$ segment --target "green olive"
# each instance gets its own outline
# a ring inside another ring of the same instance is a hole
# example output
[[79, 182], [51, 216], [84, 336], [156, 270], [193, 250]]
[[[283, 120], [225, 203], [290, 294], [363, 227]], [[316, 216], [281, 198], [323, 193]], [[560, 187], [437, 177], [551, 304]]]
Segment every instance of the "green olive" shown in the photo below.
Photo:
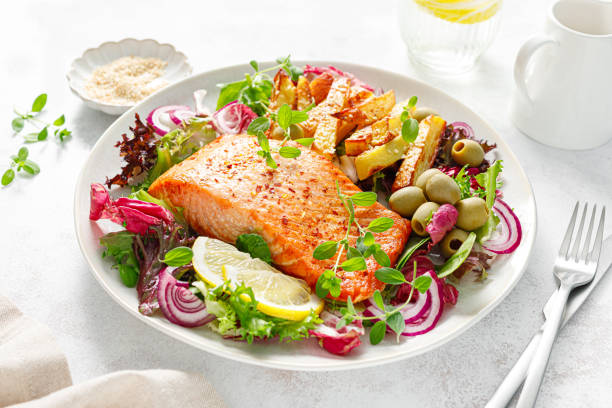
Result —
[[480, 166], [484, 159], [484, 151], [480, 144], [470, 139], [463, 139], [454, 143], [451, 154], [453, 159], [460, 165], [468, 165], [471, 167], [476, 167]]
[[426, 228], [428, 221], [433, 213], [438, 210], [439, 206], [437, 203], [431, 202], [425, 202], [424, 204], [420, 205], [414, 213], [411, 221], [412, 231], [420, 236], [424, 236], [428, 235]]
[[422, 189], [423, 190], [425, 190], [426, 186], [427, 183], [430, 178], [437, 174], [444, 174], [443, 172], [438, 169], [432, 168], [425, 171], [418, 176], [414, 185]]
[[275, 126], [273, 130], [270, 132], [270, 136], [268, 136], [272, 139], [275, 139], [280, 140], [284, 139], [285, 135], [285, 133], [284, 129], [279, 126]]
[[289, 128], [289, 133], [291, 137], [291, 139], [295, 140], [296, 139], [302, 138], [304, 134], [303, 130], [300, 126], [296, 124], [292, 124]]
[[455, 228], [447, 233], [440, 243], [440, 248], [443, 255], [448, 258], [454, 254], [460, 247], [467, 238], [469, 234], [465, 231], [460, 229]]
[[484, 199], [477, 197], [471, 197], [459, 201], [456, 205], [456, 207], [458, 214], [456, 225], [460, 228], [467, 231], [472, 231], [480, 227], [485, 224], [489, 216], [489, 210]]
[[445, 174], [436, 174], [428, 180], [425, 191], [427, 196], [430, 200], [440, 204], [455, 204], [461, 197], [461, 192], [455, 180]]
[[413, 186], [405, 187], [396, 191], [390, 196], [389, 201], [390, 208], [404, 217], [408, 218], [412, 216], [419, 206], [427, 201], [423, 192], [419, 187]]
[[415, 108], [411, 115], [413, 118], [420, 122], [421, 121], [427, 117], [431, 115], [437, 115], [437, 111], [431, 108], [427, 107], [419, 107]]

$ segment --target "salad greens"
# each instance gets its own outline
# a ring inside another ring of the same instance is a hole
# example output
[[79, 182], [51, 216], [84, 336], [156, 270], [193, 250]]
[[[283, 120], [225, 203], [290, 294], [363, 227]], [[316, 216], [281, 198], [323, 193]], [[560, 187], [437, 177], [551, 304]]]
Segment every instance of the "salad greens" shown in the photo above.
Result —
[[112, 258], [114, 263], [112, 267], [118, 270], [121, 279], [124, 285], [128, 287], [135, 287], [138, 281], [139, 271], [139, 263], [136, 257], [133, 249], [134, 239], [134, 233], [127, 231], [120, 231], [107, 234], [100, 238], [100, 243], [105, 249], [102, 256]]
[[221, 88], [216, 108], [217, 110], [234, 101], [238, 101], [246, 105], [250, 108], [259, 116], [266, 114], [273, 87], [273, 81], [267, 73], [283, 68], [294, 81], [303, 72], [300, 68], [293, 66], [290, 60], [290, 55], [285, 58], [277, 59], [278, 65], [262, 70], [259, 69], [259, 64], [255, 61], [250, 62], [251, 67], [255, 70], [253, 74], [245, 74], [245, 79], [239, 81], [217, 85]]
[[208, 120], [196, 117], [188, 120], [185, 125], [170, 132], [163, 136], [156, 145], [156, 156], [155, 163], [148, 173], [144, 181], [137, 185], [133, 186], [133, 191], [140, 189], [148, 189], [153, 182], [162, 174], [174, 165], [179, 163], [191, 155], [201, 147], [216, 138], [216, 133], [210, 125]]
[[278, 337], [280, 341], [286, 341], [299, 340], [308, 337], [309, 332], [322, 322], [313, 310], [303, 321], [294, 321], [268, 316], [258, 310], [253, 290], [241, 284], [236, 288], [228, 281], [217, 287], [209, 290], [203, 282], [196, 280], [193, 284], [204, 298], [207, 310], [218, 318], [209, 325], [223, 336], [237, 337], [251, 343], [256, 339], [265, 339]]
[[486, 204], [489, 209], [489, 217], [486, 223], [475, 232], [479, 243], [482, 243], [489, 239], [491, 235], [496, 229], [500, 221], [499, 218], [492, 209], [497, 195], [497, 189], [501, 187], [501, 184], [498, 180], [498, 176], [501, 172], [503, 167], [501, 160], [497, 160], [494, 164], [489, 167], [486, 172], [478, 174], [476, 178], [480, 186], [485, 187], [485, 198]]

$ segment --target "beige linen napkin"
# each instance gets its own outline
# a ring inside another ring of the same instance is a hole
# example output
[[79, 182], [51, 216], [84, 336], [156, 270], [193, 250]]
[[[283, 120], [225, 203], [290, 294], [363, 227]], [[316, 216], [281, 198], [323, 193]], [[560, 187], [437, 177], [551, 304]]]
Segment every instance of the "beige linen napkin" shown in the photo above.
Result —
[[96, 378], [73, 386], [66, 358], [59, 349], [47, 327], [25, 316], [6, 297], [0, 296], [0, 407], [10, 406], [22, 408], [83, 407], [102, 408], [109, 407], [152, 408], [162, 407], [199, 408], [223, 408], [225, 404], [205, 378], [199, 374], [168, 370], [123, 371]]

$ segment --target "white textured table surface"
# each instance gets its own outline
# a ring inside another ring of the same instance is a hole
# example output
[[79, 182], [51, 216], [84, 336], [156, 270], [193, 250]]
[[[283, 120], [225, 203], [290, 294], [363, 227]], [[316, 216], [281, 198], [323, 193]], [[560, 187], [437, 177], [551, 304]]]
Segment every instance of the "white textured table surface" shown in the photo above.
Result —
[[[41, 165], [42, 173], [31, 179], [18, 177], [11, 187], [0, 190], [0, 291], [14, 301], [25, 313], [49, 325], [66, 354], [76, 382], [120, 369], [171, 368], [204, 372], [231, 406], [252, 407], [373, 406], [482, 407], [542, 321], [540, 309], [554, 286], [550, 268], [573, 201], [578, 198], [601, 202], [612, 209], [612, 143], [591, 152], [565, 152], [542, 146], [520, 134], [510, 123], [507, 112], [512, 87], [511, 67], [519, 45], [542, 25], [546, 1], [506, 1], [501, 32], [474, 72], [456, 79], [431, 78], [414, 70], [408, 60], [396, 26], [395, 3], [387, 1], [321, 1], [299, 2], [271, 1], [195, 2], [164, 1], [23, 1], [4, 4], [0, 48], [0, 166], [8, 166], [8, 157], [19, 149], [21, 136], [11, 137], [12, 105], [28, 107], [35, 95], [47, 91], [49, 117], [64, 112], [75, 137], [63, 145], [52, 140], [30, 146], [31, 157]], [[539, 217], [538, 234], [532, 259], [524, 278], [500, 306], [461, 337], [434, 352], [383, 367], [336, 373], [302, 373], [259, 368], [228, 361], [186, 346], [144, 325], [115, 304], [95, 281], [79, 251], [73, 228], [72, 213], [73, 189], [77, 175], [91, 147], [114, 118], [87, 108], [69, 92], [64, 76], [70, 62], [85, 49], [107, 41], [131, 36], [169, 42], [188, 55], [196, 71], [257, 59], [266, 60], [290, 53], [297, 59], [333, 59], [361, 63], [396, 71], [424, 80], [465, 102], [494, 126], [509, 142], [530, 177], [536, 196]], [[598, 289], [559, 337], [538, 404], [543, 407], [611, 406], [612, 320], [609, 313], [612, 300]]]

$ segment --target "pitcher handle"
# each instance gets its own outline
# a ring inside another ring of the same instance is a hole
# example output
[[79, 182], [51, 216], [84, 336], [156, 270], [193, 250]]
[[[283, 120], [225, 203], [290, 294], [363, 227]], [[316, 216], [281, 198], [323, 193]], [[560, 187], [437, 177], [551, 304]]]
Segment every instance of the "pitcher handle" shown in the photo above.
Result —
[[529, 95], [526, 83], [526, 72], [528, 64], [532, 57], [539, 48], [545, 45], [554, 44], [559, 45], [553, 38], [542, 35], [536, 35], [524, 43], [521, 47], [517, 55], [514, 68], [514, 80], [519, 91], [529, 103], [532, 103], [532, 99]]

